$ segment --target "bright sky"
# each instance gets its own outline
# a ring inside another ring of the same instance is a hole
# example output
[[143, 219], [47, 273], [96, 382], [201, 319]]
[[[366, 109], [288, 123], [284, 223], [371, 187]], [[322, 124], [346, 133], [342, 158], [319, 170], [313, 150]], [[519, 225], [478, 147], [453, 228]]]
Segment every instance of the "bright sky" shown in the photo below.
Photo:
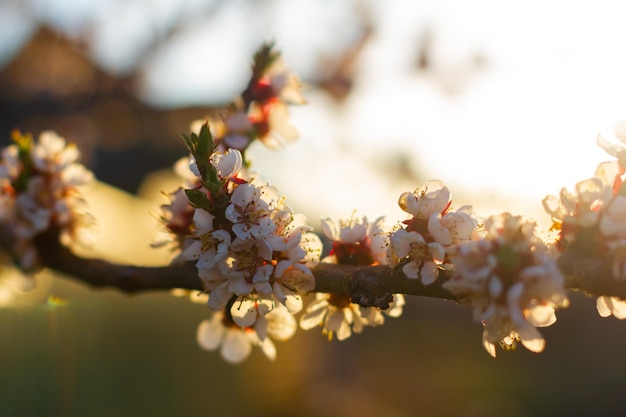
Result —
[[[339, 110], [319, 96], [310, 97], [310, 105], [325, 115], [298, 112], [303, 139], [288, 152], [297, 158], [295, 147], [326, 149], [324, 171], [313, 178], [307, 188], [320, 196], [334, 188], [336, 198], [324, 201], [324, 209], [348, 213], [350, 204], [366, 207], [369, 214], [394, 213], [396, 198], [380, 198], [384, 189], [394, 196], [411, 187], [403, 183], [391, 184], [371, 175], [371, 167], [358, 164], [364, 160], [379, 162], [400, 153], [406, 154], [415, 168], [429, 178], [441, 178], [458, 198], [456, 205], [468, 203], [490, 212], [508, 210], [516, 214], [528, 214], [544, 223], [540, 200], [593, 175], [597, 163], [610, 158], [594, 144], [598, 131], [611, 132], [612, 123], [626, 116], [626, 27], [622, 23], [624, 2], [562, 2], [528, 1], [513, 7], [497, 1], [468, 2], [451, 1], [411, 2], [387, 1], [376, 15], [380, 31], [363, 57], [358, 88], [346, 108]], [[402, 54], [419, 40], [420, 30], [426, 25], [434, 29], [435, 74], [428, 76], [409, 71], [408, 57]], [[474, 54], [484, 56], [484, 68], [471, 67]], [[445, 94], [448, 88], [461, 89], [456, 95]], [[304, 162], [297, 159], [292, 169], [296, 170]], [[279, 181], [281, 176], [277, 171], [272, 181]], [[343, 154], [332, 153], [331, 149], [344, 150]]]
[[[79, 0], [33, 0], [27, 3], [39, 5], [43, 19], [63, 23], [70, 33], [91, 24], [96, 55], [105, 67], [123, 71], [153, 33], [164, 33], [178, 14], [188, 20], [187, 29], [147, 62], [144, 96], [156, 104], [197, 103], [208, 95], [226, 100], [236, 93], [246, 79], [250, 54], [261, 41], [274, 39], [289, 66], [305, 77], [318, 52], [338, 50], [357, 36], [353, 23], [353, 3], [367, 4], [377, 32], [358, 63], [359, 77], [349, 101], [341, 108], [317, 91], [307, 91], [308, 106], [294, 110], [294, 120], [302, 139], [277, 154], [259, 148], [254, 164], [263, 177], [279, 187], [296, 209], [306, 208], [308, 216], [348, 216], [354, 207], [373, 217], [386, 212], [391, 222], [403, 217], [395, 203], [400, 192], [421, 186], [382, 176], [401, 154], [424, 179], [439, 178], [448, 184], [458, 205], [469, 203], [489, 211], [509, 210], [517, 214], [540, 215], [541, 199], [592, 175], [597, 163], [609, 158], [594, 144], [598, 131], [610, 131], [611, 124], [626, 117], [626, 27], [623, 23], [626, 2], [592, 0], [503, 2], [495, 0], [355, 1], [288, 1], [248, 2], [240, 0], [225, 3], [209, 26], [198, 17], [215, 2], [198, 0], [147, 0], [141, 1], [99, 0], [84, 8]], [[433, 71], [428, 74], [415, 72], [413, 65], [426, 27], [432, 31]], [[0, 11], [0, 35], [7, 40], [11, 31], [2, 23], [19, 15], [19, 7], [14, 5], [11, 14]], [[311, 201], [324, 201], [323, 207], [311, 206]], [[484, 65], [475, 65], [475, 57], [480, 56]]]

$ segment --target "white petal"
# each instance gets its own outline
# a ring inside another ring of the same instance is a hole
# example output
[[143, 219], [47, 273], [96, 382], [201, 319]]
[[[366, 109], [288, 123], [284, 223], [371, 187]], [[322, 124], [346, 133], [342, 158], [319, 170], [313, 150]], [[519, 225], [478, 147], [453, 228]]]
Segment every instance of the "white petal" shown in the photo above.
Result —
[[245, 278], [241, 277], [231, 278], [229, 284], [229, 290], [233, 293], [239, 295], [245, 295], [249, 294], [253, 291], [254, 287], [252, 284], [247, 282]]
[[234, 303], [230, 310], [233, 320], [238, 326], [243, 327], [248, 327], [254, 324], [256, 320], [257, 316], [257, 311], [255, 306], [255, 302], [251, 299], [247, 298], [246, 299], [238, 300]]
[[622, 300], [619, 299], [615, 297], [611, 297], [611, 304], [613, 316], [617, 318], [618, 319], [625, 319], [626, 317], [626, 301]]
[[531, 326], [527, 326], [517, 330], [519, 334], [522, 343], [524, 347], [533, 352], [538, 353], [543, 351], [545, 346], [545, 340], [542, 336], [537, 329]]
[[496, 356], [496, 349], [494, 344], [490, 342], [487, 338], [487, 332], [485, 331], [484, 330], [483, 335], [482, 344], [485, 349], [491, 356], [495, 358]]
[[213, 224], [214, 216], [206, 211], [202, 209], [196, 209], [193, 216], [193, 221], [198, 231], [205, 232], [211, 231], [213, 228]]
[[393, 294], [394, 300], [391, 304], [389, 309], [384, 311], [388, 316], [396, 318], [401, 316], [403, 311], [403, 307], [405, 303], [404, 295], [400, 294]]
[[554, 308], [548, 305], [538, 305], [528, 310], [529, 314], [527, 318], [528, 321], [535, 326], [540, 327], [545, 327], [554, 324], [557, 320], [555, 313]]
[[495, 299], [495, 298], [499, 297], [502, 292], [503, 288], [503, 285], [501, 281], [497, 276], [493, 276], [489, 281], [488, 288], [490, 297]]
[[[615, 297], [605, 297], [607, 296], [598, 298], [597, 304], [598, 308], [598, 311], [602, 317], [606, 317], [612, 314], [618, 319], [622, 319], [626, 318], [626, 301], [620, 299]], [[604, 307], [608, 310], [608, 314], [604, 315], [600, 312], [600, 308], [599, 304], [601, 299], [603, 299]]]
[[436, 265], [432, 262], [426, 262], [422, 267], [420, 271], [421, 281], [423, 285], [429, 285], [433, 283], [437, 279], [438, 273]]
[[439, 214], [434, 212], [429, 218], [428, 223], [428, 231], [435, 241], [441, 245], [446, 246], [450, 245], [452, 242], [452, 236], [449, 230], [441, 224]]
[[608, 317], [612, 315], [612, 312], [610, 307], [609, 306], [610, 301], [610, 297], [604, 296], [602, 296], [597, 298], [596, 304], [597, 310], [600, 316], [603, 317]]
[[322, 231], [327, 238], [333, 241], [339, 240], [339, 235], [338, 228], [337, 224], [335, 220], [331, 218], [326, 218], [321, 220], [321, 227]]
[[302, 310], [303, 304], [302, 298], [300, 295], [296, 294], [288, 294], [286, 297], [284, 305], [288, 310], [291, 314], [296, 314]]
[[227, 361], [234, 364], [240, 363], [250, 355], [251, 351], [251, 344], [249, 339], [242, 329], [231, 328], [227, 330], [224, 338], [220, 352], [222, 357]]
[[275, 346], [271, 339], [267, 338], [260, 342], [259, 341], [259, 346], [267, 358], [271, 361], [275, 361], [277, 354]]
[[276, 306], [276, 308], [266, 315], [267, 323], [267, 332], [271, 338], [282, 341], [290, 339], [295, 333], [297, 329], [297, 323], [293, 315], [288, 312], [283, 306]]
[[440, 244], [435, 242], [430, 242], [432, 243], [428, 243], [429, 251], [431, 254], [434, 260], [442, 263], [445, 257], [445, 250]]
[[214, 350], [221, 344], [224, 331], [224, 327], [219, 320], [214, 320], [219, 318], [221, 321], [221, 314], [215, 314], [213, 320], [206, 319], [200, 323], [197, 329], [197, 342], [202, 349], [209, 350]]
[[329, 313], [326, 319], [325, 328], [332, 331], [337, 332], [339, 331], [341, 327], [343, 322], [345, 321], [345, 317], [343, 311], [339, 309], [334, 310]]
[[415, 279], [418, 277], [419, 269], [419, 268], [416, 262], [410, 262], [405, 265], [404, 265], [402, 269], [404, 274], [409, 278]]
[[308, 330], [314, 327], [321, 325], [327, 313], [328, 309], [328, 304], [326, 300], [317, 300], [308, 306], [307, 310], [300, 318], [300, 327], [305, 330]]
[[196, 261], [196, 266], [200, 271], [200, 269], [205, 270], [209, 270], [214, 267], [217, 260], [215, 256], [215, 250], [209, 250], [209, 251], [202, 253], [197, 262]]
[[217, 287], [210, 292], [209, 297], [208, 305], [213, 311], [218, 311], [225, 307], [228, 301], [232, 295], [228, 289], [225, 281], [223, 284]]
[[351, 330], [350, 326], [347, 322], [343, 321], [342, 320], [340, 328], [336, 331], [336, 333], [337, 339], [341, 341], [346, 339], [350, 337], [351, 335]]

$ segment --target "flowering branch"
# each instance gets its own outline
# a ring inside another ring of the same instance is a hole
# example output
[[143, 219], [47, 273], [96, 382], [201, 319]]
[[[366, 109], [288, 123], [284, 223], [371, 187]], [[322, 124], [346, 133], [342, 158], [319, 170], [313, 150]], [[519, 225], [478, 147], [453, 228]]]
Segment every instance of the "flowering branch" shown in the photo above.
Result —
[[[116, 288], [130, 294], [151, 291], [181, 289], [203, 291], [203, 285], [198, 276], [195, 263], [191, 262], [165, 266], [148, 267], [119, 264], [95, 258], [86, 258], [76, 255], [67, 247], [60, 244], [54, 233], [47, 233], [37, 237], [35, 244], [39, 249], [41, 264], [74, 279], [97, 288]], [[312, 269], [316, 283], [313, 292], [338, 294], [350, 296], [354, 302], [366, 307], [376, 306], [382, 308], [390, 303], [388, 299], [391, 294], [398, 293], [454, 300], [458, 298], [440, 286], [448, 279], [444, 276], [436, 285], [425, 286], [419, 280], [409, 279], [400, 270], [382, 266], [366, 266], [344, 265], [320, 263]], [[0, 228], [2, 245], [6, 251], [11, 248], [12, 242], [9, 231], [5, 228]]]
[[[38, 236], [36, 243], [40, 250], [42, 264], [79, 281], [97, 288], [116, 288], [127, 293], [136, 293], [148, 291], [182, 289], [203, 291], [203, 286], [197, 275], [197, 270], [193, 262], [186, 262], [181, 264], [155, 267], [146, 267], [118, 264], [94, 258], [86, 258], [76, 255], [68, 248], [60, 244], [53, 233]], [[420, 280], [408, 278], [400, 268], [392, 268], [385, 266], [364, 266], [321, 263], [312, 268], [316, 283], [313, 292], [320, 293], [333, 293], [350, 296], [353, 302], [363, 306], [385, 308], [385, 302], [391, 294], [401, 294], [436, 298], [459, 301], [459, 297], [442, 287], [449, 280], [451, 275], [449, 271], [442, 271], [437, 281], [430, 285], [423, 285]], [[577, 291], [581, 291], [590, 296], [613, 296], [626, 299], [626, 281], [616, 281], [613, 277], [607, 260], [599, 258], [581, 258], [569, 253], [564, 253], [559, 259], [558, 264], [566, 279], [566, 289]], [[9, 249], [11, 240], [7, 229], [2, 227], [0, 241], [5, 249]]]
[[[406, 295], [426, 296], [471, 304], [475, 321], [483, 325], [483, 347], [495, 358], [497, 344], [509, 351], [519, 342], [533, 352], [542, 352], [546, 343], [538, 329], [555, 323], [557, 309], [569, 305], [567, 290], [578, 290], [597, 297], [598, 314], [626, 319], [626, 188], [623, 184], [626, 149], [626, 127], [617, 130], [620, 143], [612, 144], [600, 136], [597, 143], [617, 160], [601, 163], [593, 177], [577, 184], [574, 194], [562, 189], [559, 197], [547, 196], [542, 203], [554, 222], [549, 233], [538, 232], [534, 221], [505, 212], [481, 219], [468, 204], [453, 210], [451, 192], [441, 180], [432, 180], [412, 191], [402, 193], [397, 203], [409, 218], [388, 227], [383, 216], [371, 221], [355, 212], [347, 219], [322, 218], [321, 231], [332, 242], [328, 255], [322, 259], [322, 242], [302, 214], [294, 212], [276, 187], [262, 183], [250, 169], [246, 152], [255, 139], [275, 148], [297, 137], [288, 117], [287, 105], [304, 103], [298, 79], [288, 71], [272, 45], [263, 45], [253, 59], [251, 78], [244, 91], [223, 113], [192, 124], [191, 133], [182, 135], [190, 154], [176, 165], [182, 185], [168, 195], [169, 203], [162, 206], [161, 224], [168, 237], [158, 245], [169, 245], [177, 255], [169, 266], [151, 267], [124, 265], [76, 256], [71, 248], [86, 242], [92, 221], [78, 187], [94, 177], [80, 162], [77, 148], [52, 132], [41, 133], [38, 141], [15, 130], [12, 145], [2, 150], [0, 164], [0, 247], [7, 256], [1, 262], [19, 267], [32, 288], [32, 273], [46, 266], [95, 287], [114, 287], [128, 293], [180, 289], [202, 293], [210, 315], [197, 328], [197, 342], [207, 350], [219, 349], [225, 360], [235, 363], [243, 361], [256, 346], [271, 360], [277, 355], [273, 340], [288, 340], [298, 327], [307, 330], [319, 327], [331, 339], [343, 340], [369, 326], [376, 326], [401, 315]], [[315, 294], [315, 299], [304, 304], [306, 294]]]

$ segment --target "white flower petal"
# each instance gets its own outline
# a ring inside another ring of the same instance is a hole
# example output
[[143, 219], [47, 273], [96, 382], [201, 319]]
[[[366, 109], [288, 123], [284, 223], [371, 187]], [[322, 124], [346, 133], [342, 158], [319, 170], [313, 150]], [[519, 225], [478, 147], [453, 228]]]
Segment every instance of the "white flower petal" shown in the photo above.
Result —
[[265, 316], [267, 323], [267, 334], [273, 339], [283, 341], [290, 339], [295, 333], [297, 329], [297, 322], [293, 315], [288, 312], [283, 306], [278, 305], [269, 313]]
[[226, 332], [220, 351], [222, 357], [227, 361], [234, 364], [238, 364], [245, 360], [251, 354], [251, 343], [244, 330], [233, 328], [229, 328]]
[[620, 298], [604, 296], [597, 299], [597, 307], [599, 314], [603, 317], [607, 317], [611, 315], [615, 316], [618, 319], [626, 319], [626, 301], [619, 299]]
[[234, 302], [230, 310], [233, 320], [238, 326], [243, 327], [249, 327], [253, 325], [256, 320], [257, 316], [257, 311], [254, 300], [247, 298], [242, 299]]
[[197, 230], [203, 233], [208, 232], [213, 230], [213, 221], [215, 217], [213, 215], [202, 209], [196, 209], [193, 216], [193, 221], [196, 226]]
[[306, 311], [300, 318], [300, 327], [305, 330], [308, 330], [314, 327], [318, 326], [322, 324], [325, 318], [328, 311], [328, 302], [324, 299], [318, 299], [307, 307]]
[[332, 331], [336, 332], [340, 329], [342, 324], [346, 319], [344, 314], [343, 309], [332, 309], [327, 316], [325, 324], [325, 328]]
[[524, 327], [517, 329], [522, 343], [524, 347], [533, 352], [538, 353], [543, 351], [545, 346], [545, 340], [536, 328], [529, 325]]
[[194, 240], [182, 251], [182, 257], [187, 260], [197, 260], [200, 256], [202, 252], [202, 243], [198, 240]]
[[409, 278], [416, 279], [418, 276], [420, 271], [417, 263], [415, 262], [410, 262], [405, 265], [404, 265], [402, 269], [404, 274]]
[[[422, 267], [420, 271], [421, 280], [422, 284], [426, 285], [430, 285], [436, 281], [438, 275], [438, 271], [436, 265], [432, 262], [426, 262]], [[403, 270], [404, 272], [404, 267]]]
[[428, 243], [429, 252], [431, 253], [433, 260], [439, 262], [443, 262], [443, 261], [445, 257], [445, 250], [440, 244], [435, 242], [430, 242], [432, 243]]
[[197, 342], [202, 349], [209, 350], [214, 350], [221, 344], [224, 333], [224, 327], [221, 322], [222, 315], [217, 312], [211, 320], [207, 319], [200, 323], [197, 329]]
[[342, 321], [339, 328], [336, 332], [337, 339], [340, 341], [344, 340], [350, 337], [351, 335], [351, 330], [350, 326], [347, 322], [343, 321]]
[[536, 305], [528, 310], [528, 314], [527, 319], [532, 325], [539, 327], [545, 327], [554, 324], [557, 320], [554, 308], [548, 305]]
[[597, 310], [600, 316], [603, 317], [608, 317], [612, 315], [612, 311], [609, 305], [610, 301], [610, 297], [604, 296], [602, 296], [597, 298], [596, 304]]
[[327, 238], [333, 241], [339, 240], [339, 235], [337, 222], [331, 218], [325, 218], [321, 220], [321, 227], [322, 231]]
[[271, 361], [275, 361], [277, 354], [277, 352], [274, 344], [271, 339], [267, 338], [260, 342], [259, 341], [259, 346], [267, 358]]
[[496, 356], [496, 350], [495, 345], [488, 340], [486, 331], [484, 331], [483, 334], [482, 342], [483, 346], [488, 353], [493, 357], [495, 358]]
[[447, 228], [443, 226], [437, 213], [433, 213], [429, 218], [428, 223], [428, 231], [435, 241], [441, 245], [446, 246], [450, 245], [452, 242], [452, 236], [450, 232]]

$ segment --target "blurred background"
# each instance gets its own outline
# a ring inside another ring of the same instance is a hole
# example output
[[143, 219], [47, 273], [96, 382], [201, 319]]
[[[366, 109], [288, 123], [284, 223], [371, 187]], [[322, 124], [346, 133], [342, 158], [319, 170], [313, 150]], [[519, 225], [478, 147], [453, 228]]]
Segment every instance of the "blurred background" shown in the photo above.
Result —
[[[265, 41], [274, 40], [286, 63], [305, 82], [308, 104], [290, 111], [301, 138], [278, 152], [256, 146], [250, 151], [255, 169], [286, 196], [291, 206], [318, 228], [320, 216], [347, 217], [355, 208], [372, 218], [385, 214], [391, 224], [406, 218], [396, 204], [398, 195], [438, 177], [452, 190], [454, 207], [471, 203], [482, 217], [501, 211], [530, 215], [544, 228], [550, 223], [541, 209], [541, 199], [592, 175], [596, 165], [609, 158], [594, 143], [599, 131], [611, 137], [612, 124], [625, 117], [626, 77], [626, 9], [621, 1], [529, 1], [514, 4], [488, 0], [479, 1], [181, 0], [0, 0], [0, 142], [7, 145], [12, 128], [35, 134], [51, 128], [80, 147], [84, 161], [100, 181], [84, 190], [98, 220], [96, 245], [88, 254], [140, 265], [167, 265], [169, 252], [150, 249], [162, 196], [179, 185], [170, 168], [186, 152], [179, 134], [188, 130], [190, 122], [229, 102], [246, 84], [252, 53]], [[0, 416], [357, 416], [618, 416], [626, 405], [626, 374], [619, 364], [626, 349], [626, 323], [596, 315], [595, 300], [576, 293], [554, 326], [541, 330], [547, 340], [546, 351], [538, 356], [521, 349], [492, 358], [481, 348], [481, 329], [468, 308], [439, 300], [409, 297], [404, 315], [343, 342], [329, 342], [318, 331], [298, 332], [292, 341], [277, 344], [278, 360], [272, 364], [256, 351], [242, 366], [224, 364], [218, 353], [202, 351], [195, 343], [195, 328], [207, 315], [206, 308], [166, 294], [143, 294], [130, 297], [113, 290], [94, 290], [46, 271], [38, 276], [39, 288], [0, 310]], [[60, 302], [46, 302], [52, 293]]]

